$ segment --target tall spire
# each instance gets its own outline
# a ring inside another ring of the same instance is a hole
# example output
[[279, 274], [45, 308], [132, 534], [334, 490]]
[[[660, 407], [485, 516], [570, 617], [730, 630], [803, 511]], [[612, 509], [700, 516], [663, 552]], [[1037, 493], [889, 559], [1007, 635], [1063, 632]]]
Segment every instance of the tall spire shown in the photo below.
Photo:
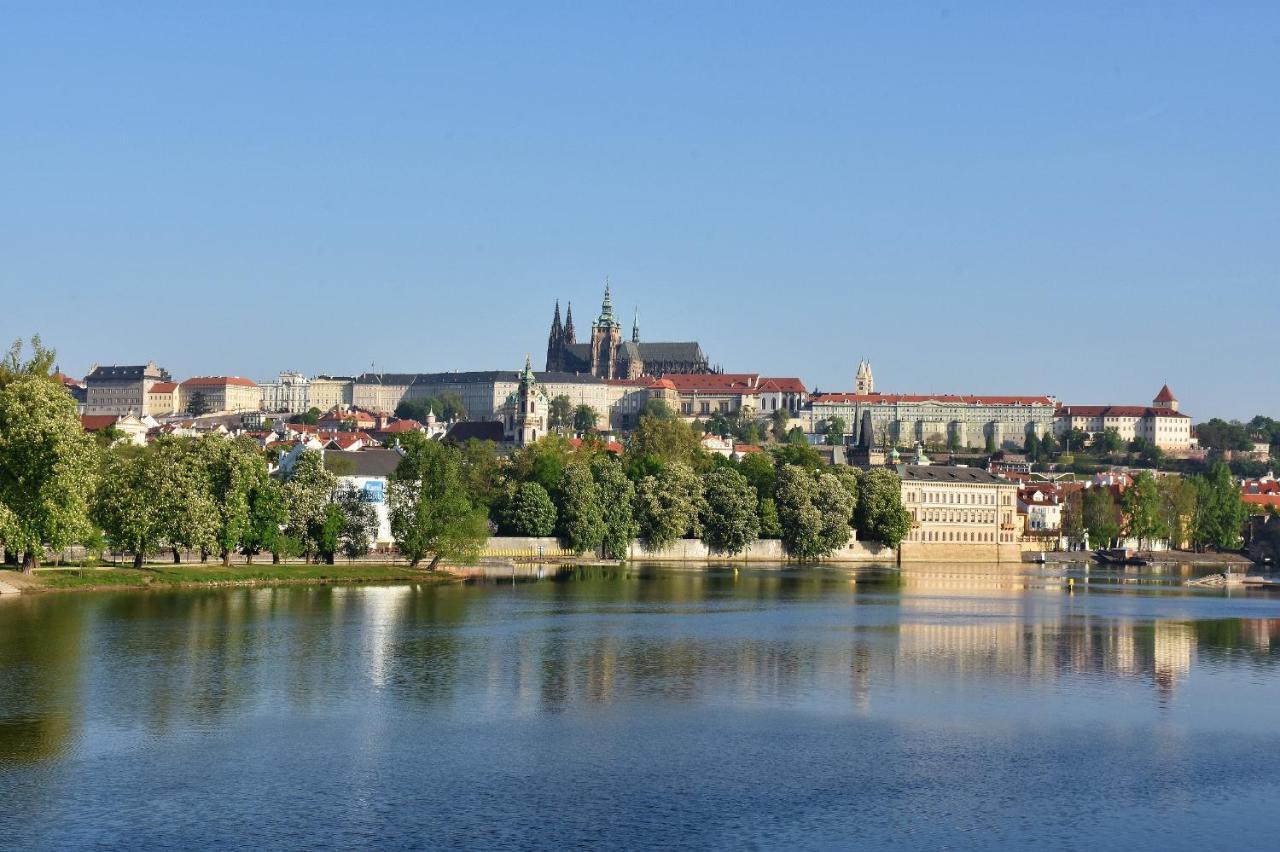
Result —
[[557, 299], [554, 315], [549, 334], [547, 348], [546, 369], [553, 372], [563, 370], [563, 351], [565, 331], [561, 323], [559, 304]]
[[613, 310], [609, 278], [606, 276], [604, 295], [601, 311], [597, 325], [607, 328], [618, 325], [613, 315]]
[[636, 343], [640, 343], [638, 320], [638, 307], [636, 307], [634, 312], [633, 325], [631, 335], [632, 342]]
[[576, 344], [576, 334], [573, 322], [571, 301], [567, 306], [566, 320], [563, 329], [563, 340], [565, 344]]

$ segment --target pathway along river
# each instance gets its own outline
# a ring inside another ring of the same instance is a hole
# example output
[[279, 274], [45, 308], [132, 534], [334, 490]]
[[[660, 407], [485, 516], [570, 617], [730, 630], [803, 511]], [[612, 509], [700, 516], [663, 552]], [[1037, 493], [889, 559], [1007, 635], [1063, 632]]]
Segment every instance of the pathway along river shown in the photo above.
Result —
[[171, 592], [11, 596], [0, 600], [0, 848], [526, 848], [809, 847], [1274, 848], [1280, 818], [1280, 596], [1240, 589], [1194, 589], [1095, 576], [1068, 593], [1053, 569], [980, 567], [855, 572], [838, 568], [681, 570], [636, 567], [578, 570], [553, 581], [440, 587], [294, 587]]

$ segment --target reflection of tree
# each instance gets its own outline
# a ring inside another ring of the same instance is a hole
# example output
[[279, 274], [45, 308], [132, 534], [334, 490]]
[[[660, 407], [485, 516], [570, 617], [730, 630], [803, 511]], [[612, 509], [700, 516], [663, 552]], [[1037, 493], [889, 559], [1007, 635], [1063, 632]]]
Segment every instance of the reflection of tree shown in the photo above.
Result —
[[82, 693], [82, 664], [85, 600], [70, 600], [55, 596], [26, 597], [0, 605], [0, 765], [36, 763], [67, 753], [76, 733], [76, 721], [84, 711]]

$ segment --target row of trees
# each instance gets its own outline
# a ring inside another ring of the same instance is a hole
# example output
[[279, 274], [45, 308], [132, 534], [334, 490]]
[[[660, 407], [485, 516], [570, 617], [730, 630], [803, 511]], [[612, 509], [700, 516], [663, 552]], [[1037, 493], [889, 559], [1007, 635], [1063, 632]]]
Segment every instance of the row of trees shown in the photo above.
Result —
[[1239, 548], [1247, 510], [1240, 497], [1239, 490], [1226, 465], [1218, 463], [1213, 465], [1207, 475], [1186, 477], [1168, 476], [1157, 479], [1149, 472], [1141, 471], [1117, 499], [1108, 487], [1094, 487], [1070, 493], [1064, 505], [1063, 533], [1074, 540], [1083, 540], [1086, 532], [1094, 543], [1109, 545], [1120, 537], [1137, 539], [1140, 549], [1155, 541], [1168, 540], [1177, 546], [1213, 547], [1222, 550]]

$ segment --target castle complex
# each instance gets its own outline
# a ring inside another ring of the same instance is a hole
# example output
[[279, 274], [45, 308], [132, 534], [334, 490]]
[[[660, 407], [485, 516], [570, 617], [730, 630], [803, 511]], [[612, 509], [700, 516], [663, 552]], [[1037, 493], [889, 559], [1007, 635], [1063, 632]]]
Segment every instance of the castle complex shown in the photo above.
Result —
[[604, 379], [635, 379], [643, 375], [658, 376], [666, 374], [698, 374], [714, 372], [697, 342], [641, 342], [637, 314], [634, 320], [629, 341], [623, 341], [621, 325], [614, 316], [610, 288], [607, 281], [600, 315], [592, 325], [589, 342], [578, 343], [570, 303], [562, 325], [559, 304], [557, 300], [548, 340], [546, 372], [587, 374]]

